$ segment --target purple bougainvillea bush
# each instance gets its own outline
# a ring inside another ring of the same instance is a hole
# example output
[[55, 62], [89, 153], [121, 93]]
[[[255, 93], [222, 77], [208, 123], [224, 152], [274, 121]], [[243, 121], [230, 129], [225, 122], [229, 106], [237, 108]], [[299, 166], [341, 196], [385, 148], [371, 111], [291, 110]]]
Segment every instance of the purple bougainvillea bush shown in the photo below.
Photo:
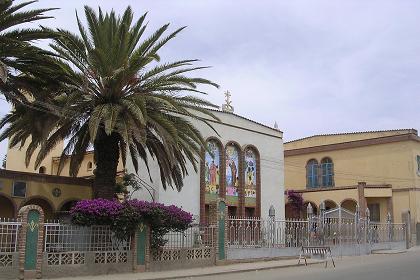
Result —
[[152, 248], [158, 248], [165, 244], [164, 235], [171, 231], [182, 231], [190, 227], [193, 221], [193, 215], [176, 206], [172, 205], [168, 206], [160, 203], [142, 201], [135, 199], [126, 201], [122, 204], [115, 200], [97, 199], [92, 200], [84, 200], [80, 201], [71, 209], [72, 223], [83, 226], [102, 225], [109, 225], [119, 239], [126, 239], [132, 235], [141, 223], [147, 223], [150, 227], [152, 231]]
[[104, 199], [98, 199], [88, 200], [84, 200], [77, 202], [75, 206], [71, 209], [70, 213], [72, 217], [72, 221], [74, 224], [86, 226], [97, 225], [110, 225], [114, 219], [115, 219], [121, 214], [124, 207], [122, 204], [117, 201]]
[[288, 199], [288, 203], [291, 205], [295, 215], [300, 216], [302, 211], [304, 208], [304, 201], [302, 196], [303, 195], [299, 193], [292, 190], [288, 190], [286, 193]]

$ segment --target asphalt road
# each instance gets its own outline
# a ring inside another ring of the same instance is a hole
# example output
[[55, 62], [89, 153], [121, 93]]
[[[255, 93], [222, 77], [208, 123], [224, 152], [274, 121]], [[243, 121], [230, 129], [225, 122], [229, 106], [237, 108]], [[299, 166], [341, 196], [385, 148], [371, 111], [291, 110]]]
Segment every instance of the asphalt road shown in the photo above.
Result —
[[420, 280], [420, 250], [416, 250], [400, 254], [384, 255], [376, 255], [352, 257], [345, 257], [336, 259], [336, 269], [329, 265], [326, 269], [323, 264], [318, 264], [305, 267], [296, 267], [237, 273], [213, 276], [186, 278], [184, 279], [205, 280], [215, 279], [222, 280], [279, 280], [283, 279], [292, 280], [370, 280]]

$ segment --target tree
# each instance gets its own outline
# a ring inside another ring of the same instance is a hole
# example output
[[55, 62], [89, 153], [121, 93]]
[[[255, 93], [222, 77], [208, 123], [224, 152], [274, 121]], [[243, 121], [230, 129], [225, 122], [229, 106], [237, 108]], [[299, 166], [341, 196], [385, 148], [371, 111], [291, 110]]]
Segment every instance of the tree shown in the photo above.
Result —
[[29, 90], [39, 92], [39, 89], [35, 90], [36, 86], [43, 81], [47, 83], [55, 78], [57, 72], [55, 66], [56, 65], [51, 57], [51, 53], [32, 44], [35, 40], [52, 38], [54, 33], [41, 28], [19, 28], [19, 26], [25, 23], [32, 23], [52, 17], [43, 15], [54, 8], [29, 10], [22, 11], [22, 9], [37, 1], [25, 2], [15, 5], [13, 0], [0, 0], [0, 92], [10, 101], [14, 103], [20, 102], [22, 95], [22, 90]]
[[207, 109], [216, 106], [194, 94], [205, 94], [196, 87], [202, 85], [219, 86], [207, 79], [190, 77], [186, 74], [206, 67], [192, 66], [198, 60], [192, 59], [160, 64], [159, 50], [185, 28], [181, 28], [167, 35], [169, 24], [164, 25], [147, 38], [143, 39], [146, 26], [145, 21], [146, 13], [134, 23], [132, 10], [129, 6], [122, 16], [116, 16], [114, 11], [104, 14], [100, 8], [98, 15], [87, 5], [84, 9], [88, 27], [85, 28], [76, 14], [80, 35], [59, 29], [51, 47], [59, 58], [61, 87], [42, 100], [37, 99], [29, 105], [41, 106], [46, 115], [36, 119], [45, 123], [42, 130], [35, 131], [22, 120], [33, 122], [32, 109], [27, 106], [20, 115], [13, 112], [5, 117], [0, 124], [0, 128], [8, 124], [0, 139], [11, 136], [11, 143], [17, 145], [26, 141], [30, 136], [30, 147], [27, 152], [27, 165], [37, 146], [41, 146], [35, 162], [36, 168], [56, 144], [65, 139], [69, 140], [62, 154], [59, 170], [61, 172], [66, 158], [70, 156], [70, 174], [76, 176], [86, 151], [93, 146], [96, 165], [94, 184], [96, 196], [107, 198], [111, 197], [116, 183], [116, 172], [120, 154], [125, 166], [128, 152], [137, 172], [139, 158], [147, 164], [150, 155], [158, 164], [164, 189], [170, 184], [180, 190], [183, 185], [183, 177], [188, 174], [187, 163], [191, 162], [197, 172], [197, 157], [204, 146], [204, 140], [199, 132], [190, 121], [194, 119], [199, 120], [211, 126], [204, 117], [217, 118]]

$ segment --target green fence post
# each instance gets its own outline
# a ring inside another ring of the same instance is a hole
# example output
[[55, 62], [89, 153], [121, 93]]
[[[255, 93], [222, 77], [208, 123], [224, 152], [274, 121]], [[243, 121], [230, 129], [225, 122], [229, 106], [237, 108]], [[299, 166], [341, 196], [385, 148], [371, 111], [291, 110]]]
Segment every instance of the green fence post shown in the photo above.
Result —
[[226, 224], [226, 204], [224, 200], [219, 200], [218, 209], [218, 260], [225, 260], [226, 258], [226, 228], [225, 230]]
[[44, 214], [42, 208], [36, 205], [29, 205], [20, 209], [19, 213], [19, 217], [22, 221], [22, 225], [19, 234], [19, 261], [20, 279], [29, 278], [42, 278], [41, 268], [42, 270], [44, 227]]
[[150, 251], [149, 253], [150, 243], [150, 229], [148, 225], [141, 223], [143, 224], [140, 224], [136, 232], [135, 237], [135, 252], [136, 252], [134, 260], [134, 271], [137, 272], [143, 272], [147, 270], [148, 269], [149, 259]]

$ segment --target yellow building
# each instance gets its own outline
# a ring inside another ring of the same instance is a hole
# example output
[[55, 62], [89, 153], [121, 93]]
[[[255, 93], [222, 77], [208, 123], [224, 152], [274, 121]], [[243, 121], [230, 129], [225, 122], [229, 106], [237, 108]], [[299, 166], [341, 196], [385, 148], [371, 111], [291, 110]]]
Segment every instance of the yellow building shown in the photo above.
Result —
[[[358, 203], [362, 214], [368, 206], [372, 220], [385, 222], [389, 212], [394, 222], [401, 222], [403, 213], [410, 210], [412, 229], [415, 229], [414, 224], [420, 222], [420, 138], [416, 130], [412, 129], [346, 133], [341, 134], [317, 135], [285, 143], [285, 190], [294, 190], [302, 193], [305, 203], [311, 203], [317, 212], [321, 203], [325, 201], [326, 209], [341, 206], [353, 211]], [[286, 213], [290, 216], [289, 208], [286, 204]]]
[[[41, 163], [39, 167], [35, 170], [34, 162], [39, 149], [36, 150], [28, 166], [25, 163], [25, 156], [28, 144], [20, 149], [17, 147], [9, 148], [7, 152], [6, 167], [7, 170], [34, 173], [65, 176], [69, 176], [70, 159], [66, 159], [62, 172], [58, 173], [58, 169], [62, 151], [64, 147], [63, 142], [59, 142], [56, 146]], [[88, 151], [85, 155], [80, 167], [77, 177], [91, 178], [96, 167], [95, 166], [93, 151]], [[117, 174], [120, 175], [124, 173], [124, 167], [120, 158], [117, 170]]]
[[12, 171], [6, 170], [0, 170], [0, 218], [15, 218], [20, 208], [26, 205], [33, 204], [39, 205], [44, 210], [46, 219], [53, 219], [69, 211], [73, 204], [77, 201], [92, 197], [92, 180], [83, 178], [76, 178], [60, 176]]
[[[92, 182], [91, 178], [95, 169], [95, 165], [93, 157], [93, 152], [87, 152], [82, 163], [76, 178], [69, 176], [69, 170], [70, 160], [66, 159], [64, 166], [60, 174], [58, 174], [58, 168], [63, 147], [63, 143], [59, 143], [42, 162], [39, 168], [35, 169], [34, 163], [38, 150], [36, 150], [33, 157], [28, 166], [25, 163], [25, 156], [27, 145], [21, 148], [9, 148], [7, 152], [6, 169], [0, 171], [0, 218], [11, 218], [16, 217], [19, 209], [24, 205], [33, 204], [39, 205], [44, 210], [47, 219], [57, 218], [62, 214], [70, 210], [71, 206], [77, 201], [92, 198]], [[124, 168], [120, 159], [117, 171], [119, 176], [123, 174]]]

